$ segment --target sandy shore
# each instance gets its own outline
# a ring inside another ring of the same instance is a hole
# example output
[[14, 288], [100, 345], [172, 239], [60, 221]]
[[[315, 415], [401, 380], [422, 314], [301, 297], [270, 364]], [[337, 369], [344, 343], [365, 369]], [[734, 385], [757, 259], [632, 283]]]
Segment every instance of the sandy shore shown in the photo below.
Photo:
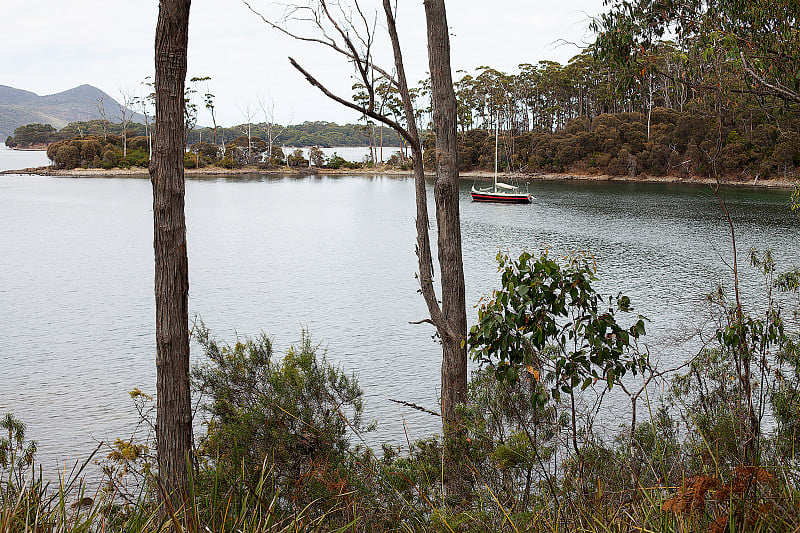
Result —
[[[335, 176], [366, 175], [410, 176], [412, 172], [393, 169], [346, 169], [336, 170], [330, 169], [286, 168], [267, 170], [253, 168], [225, 169], [215, 167], [199, 169], [186, 169], [185, 175], [196, 178], [242, 177], [256, 175], [293, 175], [297, 176], [318, 175]], [[667, 183], [697, 185], [714, 185], [716, 180], [696, 176], [688, 177], [639, 175], [635, 177], [568, 173], [544, 173], [522, 174], [501, 173], [497, 176], [503, 179], [523, 179], [531, 181], [603, 181], [653, 183]], [[150, 179], [147, 168], [117, 169], [78, 169], [66, 170], [49, 167], [38, 167], [15, 170], [3, 170], [0, 174], [19, 174], [67, 177], [124, 177]], [[789, 189], [795, 187], [799, 182], [795, 179], [770, 178], [754, 180], [736, 180], [726, 179], [721, 183], [726, 186], [735, 186], [777, 188]], [[460, 172], [460, 179], [472, 179], [491, 180], [494, 173], [481, 171]]]

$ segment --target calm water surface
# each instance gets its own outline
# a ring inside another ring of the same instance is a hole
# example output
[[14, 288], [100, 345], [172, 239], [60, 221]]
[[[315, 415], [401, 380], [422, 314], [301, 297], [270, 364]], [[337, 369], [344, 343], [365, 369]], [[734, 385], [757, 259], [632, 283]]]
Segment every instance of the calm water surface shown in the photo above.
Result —
[[[436, 408], [441, 357], [429, 326], [408, 324], [427, 316], [424, 303], [416, 291], [413, 182], [409, 179], [355, 176], [188, 180], [186, 190], [190, 280], [190, 313], [201, 317], [216, 336], [229, 340], [266, 331], [280, 352], [299, 340], [303, 327], [335, 363], [358, 374], [366, 396], [367, 417], [380, 421], [371, 441], [405, 442], [404, 423], [412, 439], [436, 432], [439, 420], [397, 407], [389, 397]], [[13, 175], [0, 177], [0, 322], [4, 341], [0, 347], [0, 414], [9, 410], [28, 424], [30, 436], [40, 441], [40, 458], [46, 467], [91, 450], [98, 441], [128, 436], [136, 417], [127, 392], [137, 387], [149, 393], [155, 390], [151, 188], [148, 179], [79, 179]], [[666, 364], [685, 359], [697, 349], [697, 339], [686, 339], [703, 321], [702, 296], [720, 282], [730, 283], [730, 245], [726, 225], [709, 189], [660, 185], [564, 182], [531, 184], [536, 201], [530, 207], [471, 203], [466, 182], [460, 188], [469, 320], [474, 321], [478, 299], [498, 285], [495, 258], [498, 250], [537, 250], [547, 245], [559, 253], [583, 249], [596, 257], [601, 288], [606, 294], [628, 293], [638, 311], [651, 318], [647, 341], [654, 356]], [[798, 259], [797, 219], [789, 214], [785, 192], [741, 189], [725, 191], [736, 225], [739, 251], [771, 246], [779, 263], [787, 266]], [[742, 281], [746, 292], [756, 290], [758, 277], [748, 271]]]

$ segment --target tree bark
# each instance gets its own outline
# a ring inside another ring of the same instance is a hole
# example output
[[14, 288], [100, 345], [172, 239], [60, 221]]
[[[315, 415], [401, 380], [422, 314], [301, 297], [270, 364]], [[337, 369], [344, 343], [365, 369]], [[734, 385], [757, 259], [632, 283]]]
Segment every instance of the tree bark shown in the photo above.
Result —
[[160, 0], [155, 42], [155, 75], [156, 109], [153, 155], [150, 168], [153, 195], [157, 369], [157, 443], [158, 475], [165, 491], [162, 496], [183, 502], [187, 493], [188, 481], [187, 460], [191, 451], [192, 435], [189, 375], [188, 268], [184, 203], [184, 92], [187, 64], [188, 22], [191, 0]]
[[457, 154], [457, 106], [451, 75], [449, 33], [444, 0], [424, 0], [427, 25], [429, 65], [430, 69], [436, 156], [436, 178], [434, 189], [438, 235], [438, 253], [441, 273], [442, 299], [442, 312], [447, 331], [440, 330], [443, 353], [441, 384], [441, 406], [445, 446], [445, 481], [448, 494], [457, 498], [469, 495], [464, 466], [460, 450], [464, 431], [456, 411], [457, 405], [467, 401], [467, 368], [465, 287], [461, 243]]

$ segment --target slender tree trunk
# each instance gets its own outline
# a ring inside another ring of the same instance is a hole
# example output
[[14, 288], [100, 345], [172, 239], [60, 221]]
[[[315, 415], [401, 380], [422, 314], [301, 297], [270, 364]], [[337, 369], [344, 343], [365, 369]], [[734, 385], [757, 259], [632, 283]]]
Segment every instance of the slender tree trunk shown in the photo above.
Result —
[[462, 256], [459, 205], [459, 187], [457, 157], [457, 106], [451, 75], [449, 33], [444, 0], [425, 0], [428, 42], [429, 66], [431, 76], [434, 130], [436, 135], [436, 179], [434, 189], [438, 235], [438, 252], [441, 272], [442, 300], [442, 314], [449, 331], [442, 335], [443, 359], [442, 363], [441, 396], [445, 450], [445, 481], [449, 494], [456, 497], [467, 497], [468, 491], [465, 473], [466, 469], [459, 452], [463, 431], [456, 410], [457, 404], [467, 402], [467, 368], [465, 286]]
[[192, 435], [189, 377], [188, 290], [188, 267], [184, 205], [184, 174], [183, 161], [184, 125], [184, 89], [187, 64], [188, 22], [191, 0], [160, 0], [155, 42], [155, 73], [156, 107], [154, 150], [150, 171], [153, 190], [157, 366], [157, 443], [158, 473], [166, 493], [172, 500], [183, 499], [187, 493], [188, 481], [187, 458], [191, 451]]
[[[429, 239], [426, 189], [421, 149], [413, 104], [407, 84], [391, 0], [382, 0], [396, 67], [397, 85], [403, 104], [408, 129], [375, 111], [372, 106], [366, 107], [336, 96], [290, 57], [291, 64], [328, 97], [345, 106], [391, 127], [407, 141], [412, 151], [415, 183], [417, 244], [420, 289], [431, 317], [422, 321], [433, 324], [441, 338], [443, 354], [442, 375], [442, 410], [445, 441], [445, 482], [447, 493], [459, 503], [465, 501], [470, 493], [466, 466], [459, 452], [464, 432], [456, 414], [456, 405], [465, 402], [467, 389], [466, 339], [466, 314], [460, 226], [456, 136], [457, 109], [450, 68], [448, 28], [443, 0], [425, 0], [428, 35], [430, 68], [432, 75], [432, 103], [436, 135], [437, 178], [434, 189], [437, 216], [438, 242], [442, 295], [440, 308], [433, 281], [433, 264]], [[367, 69], [375, 69], [369, 57], [360, 58], [346, 30], [341, 36], [349, 53], [335, 48], [358, 65], [365, 87], [371, 84]], [[335, 24], [326, 10], [322, 15]]]

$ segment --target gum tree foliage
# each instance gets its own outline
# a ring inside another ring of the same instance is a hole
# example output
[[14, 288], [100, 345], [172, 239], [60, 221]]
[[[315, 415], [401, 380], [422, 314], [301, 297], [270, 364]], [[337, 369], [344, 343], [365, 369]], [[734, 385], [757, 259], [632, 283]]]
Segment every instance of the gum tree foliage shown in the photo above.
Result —
[[317, 167], [323, 167], [325, 164], [325, 156], [321, 149], [317, 146], [309, 147], [309, 157], [311, 164]]
[[559, 432], [567, 427], [566, 418], [560, 416], [560, 406], [553, 401], [541, 407], [530, 400], [540, 394], [547, 394], [547, 377], [539, 373], [521, 372], [513, 383], [505, 379], [500, 380], [498, 374], [491, 368], [485, 367], [473, 373], [469, 386], [469, 402], [462, 407], [467, 424], [468, 446], [466, 450], [470, 463], [478, 472], [480, 479], [489, 484], [502, 500], [508, 502], [518, 501], [523, 509], [527, 508], [532, 494], [546, 493], [557, 502], [558, 494], [552, 461], [557, 453]]
[[708, 61], [719, 50], [724, 51], [724, 59], [734, 65], [741, 76], [749, 81], [748, 91], [762, 95], [771, 95], [789, 102], [800, 103], [800, 35], [797, 30], [800, 19], [800, 4], [795, 0], [605, 0], [610, 10], [594, 22], [593, 29], [598, 31], [597, 45], [600, 56], [623, 65], [636, 65], [635, 71], [647, 63], [659, 40], [668, 35], [674, 35], [680, 47], [687, 53], [694, 53]]
[[764, 275], [764, 303], [754, 306], [740, 303], [721, 287], [707, 297], [716, 318], [713, 339], [688, 366], [688, 371], [673, 378], [670, 399], [681, 408], [681, 415], [689, 431], [688, 451], [691, 455], [691, 467], [696, 470], [710, 465], [712, 457], [715, 468], [726, 470], [738, 465], [758, 465], [774, 451], [783, 460], [797, 457], [797, 441], [800, 430], [800, 359], [796, 331], [792, 331], [792, 323], [784, 319], [783, 298], [777, 298], [776, 291], [797, 294], [797, 268], [779, 275], [770, 252], [750, 251], [750, 263]]
[[[582, 390], [601, 380], [610, 387], [629, 371], [635, 374], [645, 361], [635, 353], [635, 340], [645, 333], [644, 318], [639, 316], [633, 325], [625, 329], [616, 322], [615, 309], [626, 313], [632, 310], [629, 297], [620, 295], [606, 302], [590, 284], [596, 280], [593, 267], [585, 256], [569, 256], [563, 264], [544, 253], [537, 258], [524, 251], [517, 260], [503, 254], [497, 254], [503, 285], [478, 310], [478, 323], [470, 329], [469, 342], [474, 359], [491, 365], [499, 381], [514, 383], [524, 371], [530, 373], [538, 380], [549, 383], [549, 396], [558, 401], [562, 393], [572, 395], [575, 388], [580, 386]], [[532, 405], [542, 407], [549, 401], [548, 391], [539, 388], [531, 397]]]
[[16, 488], [20, 488], [23, 483], [23, 471], [28, 467], [32, 466], [37, 448], [37, 443], [26, 439], [26, 429], [25, 425], [8, 412], [0, 421], [0, 481], [4, 481], [10, 484], [16, 484]]
[[36, 123], [17, 127], [14, 131], [14, 135], [8, 137], [5, 143], [9, 148], [18, 147], [25, 147], [38, 144], [46, 144], [58, 139], [57, 131], [51, 124], [44, 124]]
[[[363, 394], [355, 377], [328, 363], [324, 355], [320, 357], [305, 331], [299, 344], [291, 347], [282, 359], [275, 358], [272, 343], [266, 335], [239, 340], [233, 345], [216, 342], [202, 323], [195, 331], [207, 361], [192, 370], [192, 390], [206, 400], [202, 409], [208, 414], [207, 432], [200, 442], [199, 453], [202, 469], [213, 474], [216, 483], [224, 483], [226, 490], [255, 489], [261, 482], [286, 497], [308, 502], [325, 495], [326, 482], [347, 474], [342, 470], [350, 449], [350, 439], [354, 431], [360, 434], [369, 431], [374, 427], [363, 422]], [[248, 487], [236, 486], [244, 480]], [[299, 489], [309, 494], [296, 494]]]
[[[777, 369], [776, 374], [777, 381], [771, 392], [770, 401], [777, 423], [779, 449], [784, 456], [791, 456], [798, 457], [800, 453], [800, 339], [795, 331], [794, 335], [788, 334], [783, 340], [782, 349], [778, 351], [776, 358]], [[794, 268], [777, 276], [775, 280], [775, 287], [782, 292], [792, 294], [795, 299], [795, 309], [793, 318], [796, 322], [798, 315], [798, 297], [800, 293], [800, 268]]]
[[125, 168], [133, 166], [147, 167], [149, 163], [148, 139], [142, 136], [132, 137], [128, 136], [127, 143], [128, 148], [127, 156], [123, 156], [122, 146], [123, 142], [120, 136], [108, 133], [105, 138], [92, 135], [86, 135], [81, 138], [66, 139], [55, 142], [48, 146], [47, 155], [56, 168], [69, 169], [80, 167], [94, 168], [99, 167], [107, 169], [115, 167]]

